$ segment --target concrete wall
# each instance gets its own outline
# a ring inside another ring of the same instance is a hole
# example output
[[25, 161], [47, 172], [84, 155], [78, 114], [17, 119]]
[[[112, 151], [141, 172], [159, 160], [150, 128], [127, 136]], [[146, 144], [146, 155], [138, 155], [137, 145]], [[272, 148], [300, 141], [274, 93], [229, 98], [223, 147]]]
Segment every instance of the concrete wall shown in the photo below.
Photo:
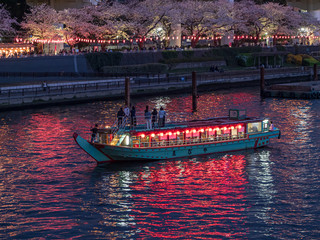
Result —
[[[38, 57], [18, 58], [4, 59], [0, 59], [0, 72], [92, 72], [91, 67], [87, 63], [86, 59], [84, 55], [79, 55], [75, 56], [58, 56]], [[130, 65], [152, 63], [157, 63], [163, 58], [161, 51], [148, 51], [144, 52], [137, 52], [123, 53], [123, 56], [120, 65]], [[309, 54], [312, 52], [320, 52], [320, 46], [291, 46], [286, 48], [286, 50], [294, 54], [301, 54], [299, 53]], [[198, 49], [193, 51], [194, 52], [193, 58], [197, 58], [206, 56], [207, 49]], [[265, 48], [264, 51], [275, 51], [275, 48]], [[180, 57], [183, 58], [181, 50]]]
[[76, 56], [56, 56], [38, 57], [18, 58], [0, 59], [0, 72], [92, 72], [91, 68], [87, 64], [86, 58], [82, 55], [78, 55]]

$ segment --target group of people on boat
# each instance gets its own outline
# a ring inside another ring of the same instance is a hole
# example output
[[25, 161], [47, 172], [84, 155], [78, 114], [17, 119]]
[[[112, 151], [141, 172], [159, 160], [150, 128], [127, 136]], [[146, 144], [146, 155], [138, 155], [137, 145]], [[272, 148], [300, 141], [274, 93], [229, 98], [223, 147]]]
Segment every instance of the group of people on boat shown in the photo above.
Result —
[[146, 128], [149, 129], [153, 129], [157, 126], [155, 125], [158, 124], [158, 127], [164, 127], [165, 125], [166, 112], [165, 111], [162, 106], [158, 112], [155, 107], [152, 111], [152, 112], [149, 111], [149, 107], [147, 104], [145, 111], [144, 110], [144, 115], [146, 123]]
[[[149, 106], [146, 106], [145, 110], [144, 111], [144, 117], [146, 124], [146, 128], [149, 129], [153, 129], [156, 127], [165, 127], [165, 123], [166, 113], [162, 106], [158, 112], [156, 108], [155, 108], [151, 111], [149, 111]], [[122, 106], [117, 113], [118, 128], [122, 128], [128, 124], [128, 122], [130, 118], [130, 125], [133, 129], [136, 126], [137, 122], [136, 111], [134, 106], [132, 106], [131, 111], [128, 106], [125, 106], [124, 110]]]
[[135, 125], [136, 127], [136, 111], [134, 106], [132, 106], [131, 111], [128, 106], [125, 106], [124, 110], [122, 107], [121, 107], [117, 113], [118, 128], [119, 127], [120, 129], [123, 125], [126, 126], [130, 118], [130, 126], [134, 127]]

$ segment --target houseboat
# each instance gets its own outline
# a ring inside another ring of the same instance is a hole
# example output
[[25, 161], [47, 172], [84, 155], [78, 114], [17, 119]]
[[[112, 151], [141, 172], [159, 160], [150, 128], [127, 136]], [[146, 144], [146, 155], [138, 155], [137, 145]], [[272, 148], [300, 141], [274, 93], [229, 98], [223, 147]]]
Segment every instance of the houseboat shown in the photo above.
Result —
[[188, 157], [192, 156], [257, 148], [265, 146], [269, 144], [271, 138], [280, 138], [280, 130], [274, 126], [270, 120], [265, 118], [257, 118], [247, 117], [245, 110], [229, 109], [229, 116], [217, 118], [211, 118], [203, 120], [195, 120], [183, 122], [174, 122], [168, 123], [163, 127], [159, 127], [152, 129], [146, 129], [146, 125], [131, 126], [124, 120], [121, 126], [116, 125], [111, 127], [99, 128], [96, 139], [92, 142], [83, 138], [75, 132], [73, 136], [77, 144], [94, 159], [98, 164], [119, 161], [163, 160]]

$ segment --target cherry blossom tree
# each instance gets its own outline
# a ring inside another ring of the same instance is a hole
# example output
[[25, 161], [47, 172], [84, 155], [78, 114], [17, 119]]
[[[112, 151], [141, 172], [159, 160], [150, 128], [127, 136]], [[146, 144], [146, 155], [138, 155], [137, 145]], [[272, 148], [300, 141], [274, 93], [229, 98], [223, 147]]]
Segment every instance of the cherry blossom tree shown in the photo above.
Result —
[[256, 4], [250, 0], [244, 0], [236, 3], [234, 8], [235, 14], [234, 14], [236, 21], [235, 28], [238, 32], [238, 34], [248, 34], [256, 37], [256, 41], [257, 43], [262, 33], [267, 33], [273, 35], [283, 34], [288, 35], [297, 34], [300, 28], [308, 25], [311, 29], [315, 30], [319, 22], [308, 13], [302, 13], [295, 11], [292, 7], [270, 2], [260, 5]]
[[62, 11], [59, 12], [59, 22], [64, 25], [63, 26], [62, 33], [64, 39], [68, 45], [72, 48], [77, 44], [76, 38], [89, 38], [92, 31], [92, 25], [90, 22], [92, 19], [92, 15], [86, 10], [88, 9], [82, 9], [72, 8], [70, 9], [66, 9]]
[[11, 18], [10, 14], [5, 8], [3, 4], [0, 4], [0, 37], [2, 37], [8, 34], [13, 34], [15, 33], [15, 29], [13, 27], [14, 24], [18, 24], [16, 20], [13, 18]]
[[171, 22], [169, 19], [171, 15], [169, 13], [172, 9], [171, 1], [167, 0], [146, 0], [142, 1], [137, 0], [130, 2], [126, 5], [127, 10], [124, 19], [123, 32], [126, 32], [129, 36], [138, 38], [143, 39], [139, 43], [140, 48], [143, 47], [144, 38], [155, 34], [157, 28], [164, 28], [169, 34], [171, 26]]
[[185, 0], [176, 5], [180, 11], [180, 21], [182, 29], [183, 34], [190, 36], [193, 36], [191, 43], [191, 47], [196, 47], [195, 46], [199, 40], [199, 37], [207, 33], [210, 28], [210, 11], [212, 2], [207, 2], [195, 0]]
[[120, 33], [119, 29], [121, 24], [121, 17], [123, 14], [123, 7], [120, 7], [120, 3], [110, 3], [102, 3], [96, 6], [94, 5], [90, 5], [80, 9], [67, 9], [63, 11], [59, 12], [60, 18], [60, 22], [64, 24], [64, 27], [62, 31], [64, 37], [67, 43], [72, 47], [77, 43], [76, 38], [83, 38], [95, 40], [96, 39], [111, 39], [117, 37]]
[[[124, 5], [118, 2], [101, 2], [98, 6], [94, 7], [92, 6], [95, 10], [89, 12], [92, 14], [92, 18], [90, 22], [92, 24], [92, 28], [91, 35], [98, 39], [105, 39], [126, 38], [128, 37], [124, 31], [122, 31], [123, 27], [123, 17], [127, 9]], [[101, 44], [103, 49], [105, 46], [105, 44]]]
[[220, 34], [224, 32], [230, 31], [230, 27], [233, 23], [232, 10], [232, 4], [225, 0], [211, 1], [188, 0], [180, 2], [177, 6], [180, 12], [180, 20], [183, 31], [184, 34], [193, 36], [191, 43], [192, 48], [198, 43], [199, 37]]
[[298, 27], [297, 32], [299, 33], [301, 30], [301, 28], [307, 28], [309, 33], [314, 33], [318, 32], [318, 34], [320, 30], [319, 28], [320, 24], [319, 20], [318, 20], [313, 16], [310, 13], [306, 12], [300, 12], [299, 14], [301, 18], [300, 19], [300, 24], [296, 26]]
[[[26, 13], [25, 20], [21, 23], [21, 27], [26, 31], [29, 36], [30, 34], [32, 39], [45, 39], [52, 40], [60, 37], [59, 34], [60, 33], [58, 12], [49, 6], [44, 4], [34, 6], [30, 9], [30, 13]], [[40, 43], [39, 46], [41, 53], [43, 49], [43, 44]]]
[[244, 0], [239, 2], [234, 3], [234, 11], [235, 25], [235, 29], [238, 34], [246, 34], [257, 37], [256, 38], [256, 44], [261, 34], [264, 29], [265, 25], [268, 20], [266, 17], [266, 12], [261, 6], [256, 4], [251, 0]]
[[272, 35], [283, 34], [289, 35], [296, 34], [302, 20], [302, 16], [301, 15], [298, 11], [294, 11], [292, 7], [281, 5], [277, 3], [274, 3], [270, 2], [262, 5], [261, 6], [264, 10], [266, 14], [266, 19], [267, 19], [264, 24], [264, 30]]
[[209, 27], [207, 35], [208, 34], [213, 36], [220, 35], [224, 35], [234, 30], [233, 28], [234, 24], [234, 19], [233, 4], [228, 1], [224, 0], [219, 0], [215, 2], [214, 3], [211, 7], [209, 15]]

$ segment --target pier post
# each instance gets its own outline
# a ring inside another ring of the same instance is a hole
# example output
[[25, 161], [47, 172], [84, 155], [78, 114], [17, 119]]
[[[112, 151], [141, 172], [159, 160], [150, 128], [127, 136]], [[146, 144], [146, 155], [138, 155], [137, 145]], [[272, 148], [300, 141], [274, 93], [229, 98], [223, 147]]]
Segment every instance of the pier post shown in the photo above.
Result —
[[129, 107], [130, 107], [130, 79], [131, 78], [127, 77], [125, 79], [125, 105]]
[[264, 74], [264, 67], [261, 67], [260, 70], [260, 96], [264, 96], [265, 83]]
[[197, 95], [198, 97], [197, 90], [197, 85], [196, 72], [192, 72], [192, 106], [193, 112], [196, 112], [197, 110]]
[[317, 64], [314, 64], [313, 69], [313, 74], [314, 72], [313, 79], [315, 81], [319, 80], [318, 79], [317, 68]]

